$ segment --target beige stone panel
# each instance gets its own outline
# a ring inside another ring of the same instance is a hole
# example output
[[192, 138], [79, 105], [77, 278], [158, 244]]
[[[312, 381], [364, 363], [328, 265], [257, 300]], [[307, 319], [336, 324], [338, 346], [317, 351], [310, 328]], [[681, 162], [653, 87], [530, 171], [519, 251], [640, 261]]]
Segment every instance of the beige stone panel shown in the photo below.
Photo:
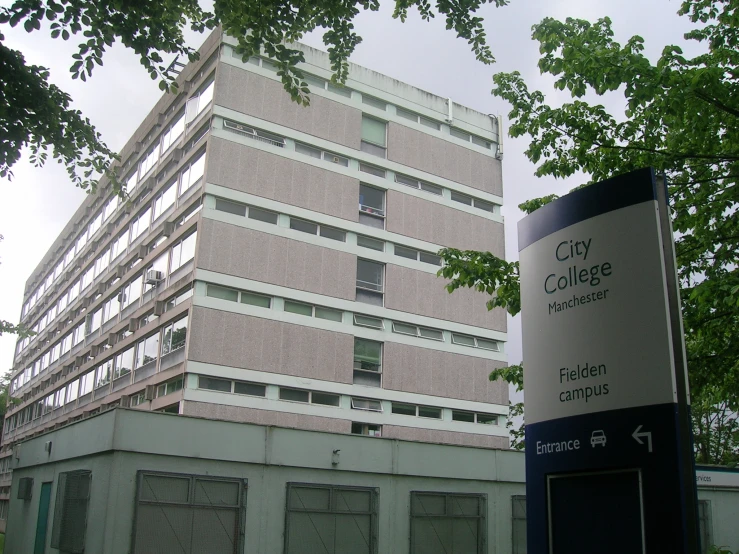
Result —
[[355, 296], [356, 266], [356, 256], [343, 252], [205, 218], [199, 233], [197, 264], [199, 268], [324, 295], [353, 300]]
[[353, 337], [346, 334], [202, 307], [193, 307], [188, 359], [206, 363], [342, 383], [352, 383], [353, 374]]
[[220, 64], [215, 93], [215, 104], [300, 131], [317, 137], [355, 149], [359, 149], [361, 137], [361, 111], [318, 95], [311, 95], [310, 106], [302, 106], [293, 101], [285, 91], [281, 82], [226, 64]]
[[341, 174], [268, 152], [219, 138], [213, 137], [210, 144], [207, 182], [329, 215], [353, 221], [358, 221], [359, 180], [348, 177]]
[[387, 202], [387, 230], [396, 233], [445, 246], [465, 250], [474, 250], [489, 251], [500, 258], [504, 258], [504, 229], [502, 224], [497, 222], [440, 204], [396, 191], [389, 190]]
[[467, 288], [455, 290], [451, 295], [445, 288], [446, 280], [433, 274], [391, 264], [387, 264], [386, 269], [385, 304], [388, 308], [490, 329], [505, 332], [507, 327], [505, 310], [499, 309], [488, 311], [486, 305], [488, 298], [486, 294]]
[[349, 433], [351, 429], [351, 422], [344, 420], [314, 416], [227, 405], [189, 401], [184, 401], [183, 406], [183, 415], [213, 419], [272, 426], [339, 433]]
[[501, 162], [493, 157], [450, 142], [427, 133], [418, 131], [405, 126], [390, 122], [388, 126], [388, 159], [486, 192], [502, 196], [502, 175]]
[[508, 405], [508, 385], [500, 380], [491, 383], [488, 377], [493, 370], [505, 366], [505, 363], [476, 357], [439, 351], [392, 342], [385, 342], [383, 361], [383, 388], [398, 391], [502, 405]]

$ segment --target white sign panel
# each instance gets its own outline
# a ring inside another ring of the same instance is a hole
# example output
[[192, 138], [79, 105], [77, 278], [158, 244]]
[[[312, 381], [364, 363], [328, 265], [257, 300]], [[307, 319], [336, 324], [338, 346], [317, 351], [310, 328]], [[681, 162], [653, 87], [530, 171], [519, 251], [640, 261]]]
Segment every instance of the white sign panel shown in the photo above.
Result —
[[558, 230], [525, 247], [520, 253], [524, 373], [527, 424], [608, 410], [677, 402], [671, 336], [663, 257], [656, 201], [646, 201], [589, 218]]

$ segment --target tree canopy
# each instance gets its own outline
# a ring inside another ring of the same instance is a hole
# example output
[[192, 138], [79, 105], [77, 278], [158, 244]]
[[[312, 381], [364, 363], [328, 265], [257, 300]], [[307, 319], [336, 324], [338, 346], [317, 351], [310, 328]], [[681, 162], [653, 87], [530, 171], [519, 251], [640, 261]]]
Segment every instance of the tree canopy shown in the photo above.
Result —
[[[493, 94], [510, 102], [510, 135], [529, 139], [526, 155], [536, 165], [535, 175], [565, 178], [583, 172], [594, 182], [649, 165], [668, 178], [681, 291], [690, 384], [694, 407], [699, 461], [725, 462], [739, 460], [739, 437], [736, 430], [736, 414], [739, 404], [739, 264], [739, 0], [690, 0], [683, 2], [678, 13], [690, 19], [695, 28], [685, 35], [685, 40], [697, 42], [704, 52], [687, 58], [679, 45], [666, 45], [655, 64], [644, 53], [644, 39], [634, 35], [623, 45], [615, 41], [610, 18], [603, 18], [594, 23], [570, 17], [563, 22], [548, 18], [533, 27], [532, 37], [540, 44], [539, 70], [556, 78], [554, 88], [568, 92], [572, 100], [556, 107], [548, 105], [543, 92], [530, 90], [519, 72], [495, 74]], [[518, 293], [518, 264], [495, 259], [487, 253], [446, 249], [441, 275], [450, 278], [449, 291], [464, 285], [495, 295], [488, 305], [505, 307], [513, 315], [521, 308]], [[697, 431], [722, 418], [734, 432], [725, 434], [733, 448], [714, 448], [709, 445], [717, 433]], [[603, 105], [584, 100], [586, 93], [595, 98], [608, 94], [623, 95], [625, 112], [612, 114]], [[557, 198], [553, 195], [521, 204], [520, 208], [528, 213]], [[493, 373], [515, 383], [521, 375]]]
[[[9, 7], [0, 7], [0, 136], [0, 177], [12, 177], [12, 166], [19, 160], [24, 147], [30, 148], [32, 164], [42, 165], [50, 154], [65, 166], [72, 182], [83, 189], [94, 190], [98, 176], [107, 170], [116, 157], [90, 122], [79, 110], [72, 109], [70, 96], [49, 82], [49, 70], [43, 67], [27, 64], [22, 52], [9, 48], [1, 31], [3, 25], [23, 26], [28, 33], [48, 32], [53, 39], [80, 40], [70, 68], [73, 78], [88, 79], [96, 66], [102, 65], [105, 52], [116, 40], [131, 49], [163, 91], [176, 90], [176, 75], [163, 56], [182, 56], [193, 62], [199, 54], [185, 42], [183, 31], [187, 28], [200, 32], [220, 25], [225, 32], [239, 39], [239, 50], [245, 58], [262, 52], [276, 61], [284, 87], [295, 102], [309, 104], [308, 86], [297, 64], [304, 61], [302, 52], [290, 45], [315, 29], [324, 29], [323, 40], [328, 49], [334, 81], [344, 83], [348, 74], [348, 59], [362, 39], [354, 29], [353, 20], [363, 10], [379, 10], [379, 0], [321, 0], [306, 2], [299, 0], [264, 0], [257, 2], [214, 0], [212, 12], [203, 9], [197, 0], [165, 0], [154, 2], [116, 2], [85, 0], [15, 0]], [[468, 42], [477, 59], [489, 65], [494, 59], [486, 40], [482, 18], [475, 14], [485, 4], [505, 5], [508, 0], [435, 0], [396, 0], [393, 16], [404, 22], [410, 10], [416, 8], [426, 21], [440, 15], [445, 18], [446, 27]]]

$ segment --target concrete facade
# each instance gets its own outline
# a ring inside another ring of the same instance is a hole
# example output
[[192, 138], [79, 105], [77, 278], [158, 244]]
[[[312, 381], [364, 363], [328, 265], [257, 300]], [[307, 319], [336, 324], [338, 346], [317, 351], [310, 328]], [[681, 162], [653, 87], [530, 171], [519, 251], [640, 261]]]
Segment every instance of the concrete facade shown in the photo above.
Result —
[[[384, 438], [368, 440], [329, 428], [322, 432], [268, 426], [268, 419], [257, 425], [123, 409], [117, 408], [28, 440], [14, 447], [12, 497], [5, 551], [17, 554], [32, 554], [39, 524], [39, 505], [45, 483], [50, 504], [43, 552], [60, 552], [51, 545], [55, 536], [75, 536], [86, 552], [105, 554], [156, 552], [224, 552], [271, 554], [306, 552], [422, 554], [479, 552], [494, 554], [526, 553], [524, 456], [522, 452]], [[739, 507], [739, 472], [717, 468], [699, 468], [698, 497], [701, 504], [701, 530], [706, 541], [737, 550], [739, 535], [735, 523]], [[304, 492], [331, 489], [337, 494], [373, 494], [372, 515], [327, 507], [312, 511], [310, 503], [294, 511], [292, 488], [298, 485]], [[217, 483], [224, 478], [243, 492], [238, 510], [228, 511], [228, 495], [200, 497], [190, 509], [184, 496], [179, 504], [167, 504], [164, 496], [178, 490], [164, 485], [186, 481]], [[74, 502], [74, 517], [67, 517], [66, 489], [60, 485], [70, 472], [89, 472], [89, 493]], [[18, 498], [22, 480], [31, 493], [24, 499]], [[446, 496], [450, 511], [437, 502]], [[154, 479], [159, 479], [159, 487], [147, 489]], [[480, 508], [472, 513], [470, 502]], [[221, 541], [226, 534], [233, 542]], [[423, 516], [433, 516], [433, 524]]]
[[507, 448], [508, 387], [488, 380], [489, 371], [505, 364], [506, 320], [503, 310], [486, 311], [484, 295], [466, 289], [449, 296], [438, 276], [440, 247], [483, 249], [504, 256], [499, 120], [353, 64], [345, 87], [331, 84], [327, 54], [302, 45], [312, 98], [308, 108], [291, 102], [270, 59], [235, 57], [232, 39], [215, 31], [200, 48], [201, 60], [185, 67], [178, 77], [179, 93], [164, 95], [125, 146], [116, 170], [130, 197], [120, 201], [106, 180], [87, 198], [27, 282], [21, 321], [38, 334], [18, 342], [11, 388], [19, 403], [9, 410], [0, 451], [0, 531], [8, 511], [11, 452], [14, 444], [116, 407], [343, 434], [494, 448]]

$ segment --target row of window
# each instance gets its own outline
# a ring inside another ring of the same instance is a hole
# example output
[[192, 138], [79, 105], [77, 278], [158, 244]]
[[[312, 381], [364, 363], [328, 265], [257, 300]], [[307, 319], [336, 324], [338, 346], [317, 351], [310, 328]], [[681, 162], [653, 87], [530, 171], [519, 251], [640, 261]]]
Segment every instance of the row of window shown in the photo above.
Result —
[[[210, 283], [206, 287], [206, 295], [210, 297], [267, 308], [272, 308], [272, 297]], [[337, 322], [342, 322], [343, 314], [341, 310], [285, 299], [283, 311]], [[392, 332], [405, 335], [444, 342], [445, 338], [442, 330], [402, 322], [392, 321]], [[500, 351], [500, 344], [494, 340], [455, 333], [451, 333], [451, 342], [454, 344], [494, 351]], [[381, 330], [385, 329], [384, 319], [360, 314], [353, 314], [353, 320], [355, 325]]]
[[[127, 192], [133, 191], [155, 165], [178, 141], [184, 132], [186, 125], [192, 122], [212, 101], [214, 89], [214, 82], [212, 80], [191, 96], [184, 111], [176, 116], [161, 135], [160, 139], [142, 156], [136, 170], [125, 179]], [[107, 222], [121, 204], [119, 196], [114, 194], [104, 205], [100, 211], [91, 218], [89, 222], [54, 268], [43, 280], [23, 306], [22, 318], [30, 311], [44, 294], [61, 275], [64, 269], [70, 265], [76, 256], [80, 255], [86, 245], [103, 225]], [[179, 177], [180, 194], [195, 184], [199, 178], [197, 172], [201, 177], [204, 164], [204, 156], [197, 160]], [[173, 204], [177, 188], [170, 187], [161, 195], [154, 207], [154, 221], [166, 208], [165, 203]], [[138, 227], [132, 227], [131, 234], [138, 232]]]
[[[377, 220], [384, 229], [384, 191], [360, 183], [360, 212], [359, 222], [378, 227]], [[216, 198], [215, 206], [216, 210], [273, 224], [277, 224], [279, 217], [278, 213], [265, 210], [230, 200]], [[289, 220], [289, 228], [302, 232], [346, 243], [347, 234], [344, 230], [291, 216], [287, 216]], [[436, 254], [395, 244], [394, 249], [395, 255], [441, 267], [442, 259]], [[385, 241], [358, 235], [357, 240], [357, 245], [379, 251], [385, 251]], [[370, 219], [363, 219], [364, 214], [370, 214]]]
[[22, 311], [22, 317], [25, 317], [30, 310], [35, 307], [38, 301], [42, 298], [46, 291], [50, 290], [54, 282], [61, 277], [65, 269], [71, 264], [75, 257], [81, 253], [86, 245], [103, 225], [108, 221], [118, 208], [120, 203], [120, 199], [117, 195], [113, 195], [104, 205], [100, 212], [95, 215], [73, 243], [62, 258], [58, 262], [53, 270], [49, 272], [24, 304]]
[[[327, 80], [312, 74], [304, 72], [304, 81], [313, 89], [327, 90], [331, 92], [347, 98], [351, 98], [353, 89], [342, 85], [337, 85]], [[395, 110], [398, 117], [420, 124], [440, 132], [442, 127], [440, 122], [395, 105]], [[450, 134], [455, 137], [488, 149], [492, 149], [492, 144], [489, 140], [454, 127], [450, 127]], [[362, 103], [382, 111], [387, 111], [391, 103], [361, 92]], [[277, 65], [271, 60], [254, 56], [247, 59], [248, 63], [274, 71], [278, 69]], [[242, 56], [232, 49], [231, 56], [242, 60]]]
[[[282, 148], [286, 146], [286, 138], [242, 124], [228, 120], [224, 120], [223, 125], [226, 130], [261, 142], [265, 142]], [[350, 160], [343, 156], [295, 141], [295, 152], [342, 166], [348, 167]], [[396, 183], [439, 196], [443, 195], [443, 187], [422, 181], [413, 177], [398, 173], [394, 173], [394, 179]], [[496, 213], [496, 205], [456, 191], [451, 191], [451, 200], [492, 213]], [[367, 163], [359, 162], [359, 170], [383, 179], [387, 178], [387, 170]], [[384, 198], [382, 204], [369, 202], [364, 205], [360, 198], [360, 212], [363, 205], [370, 210], [364, 210], [384, 217]], [[375, 149], [370, 153], [377, 153], [381, 148], [384, 156], [384, 147], [365, 140], [362, 143], [362, 150]], [[365, 119], [370, 122], [378, 121], [366, 117], [363, 121], [363, 130], [373, 128], [374, 124], [364, 124]], [[379, 130], [374, 133], [366, 132], [378, 141], [381, 134]]]
[[[175, 244], [161, 255], [143, 272], [125, 284], [102, 305], [87, 315], [84, 321], [53, 345], [22, 372], [11, 381], [11, 393], [16, 391], [44, 371], [90, 335], [97, 332], [103, 325], [117, 317], [123, 311], [132, 306], [138, 306], [143, 295], [155, 288], [170, 274], [189, 262], [194, 256], [197, 233], [194, 232]], [[75, 294], [70, 303], [79, 295], [79, 287], [77, 282], [72, 288]], [[118, 279], [110, 285], [115, 287]]]
[[[198, 380], [198, 388], [205, 390], [262, 397], [266, 397], [266, 385], [199, 375]], [[338, 407], [340, 403], [340, 394], [287, 387], [279, 387], [277, 397], [281, 400], [295, 402]], [[395, 414], [413, 416], [438, 420], [442, 419], [442, 407], [421, 406], [405, 403], [391, 402], [391, 412]], [[492, 425], [497, 425], [498, 415], [458, 410], [452, 410], [452, 420], [456, 421]], [[351, 409], [384, 413], [381, 400], [351, 397]]]
[[139, 183], [144, 181], [149, 173], [175, 144], [185, 131], [186, 127], [192, 123], [210, 104], [213, 98], [214, 90], [214, 81], [210, 80], [197, 91], [188, 99], [185, 109], [176, 115], [171, 123], [157, 141], [155, 141], [141, 157], [135, 170], [125, 179], [126, 189], [129, 193], [134, 190]]
[[53, 392], [39, 399], [34, 403], [10, 417], [6, 425], [6, 434], [17, 427], [70, 404], [79, 407], [91, 401], [93, 392], [104, 388], [108, 394], [111, 383], [116, 391], [130, 384], [133, 372], [145, 372], [147, 376], [155, 372], [158, 360], [183, 348], [187, 338], [188, 317], [187, 316], [168, 324], [161, 329], [137, 342], [136, 344], [114, 356]]
[[[43, 332], [66, 307], [71, 304], [100, 276], [108, 271], [126, 252], [129, 246], [147, 231], [156, 225], [161, 217], [175, 204], [176, 196], [179, 186], [179, 195], [182, 196], [186, 190], [198, 184], [201, 180], [204, 172], [205, 154], [202, 153], [176, 176], [172, 180], [131, 222], [128, 228], [112, 241], [108, 247], [83, 271], [81, 275], [37, 321], [32, 330], [37, 334]], [[23, 340], [18, 342], [17, 352], [23, 351], [30, 342], [30, 336]]]

